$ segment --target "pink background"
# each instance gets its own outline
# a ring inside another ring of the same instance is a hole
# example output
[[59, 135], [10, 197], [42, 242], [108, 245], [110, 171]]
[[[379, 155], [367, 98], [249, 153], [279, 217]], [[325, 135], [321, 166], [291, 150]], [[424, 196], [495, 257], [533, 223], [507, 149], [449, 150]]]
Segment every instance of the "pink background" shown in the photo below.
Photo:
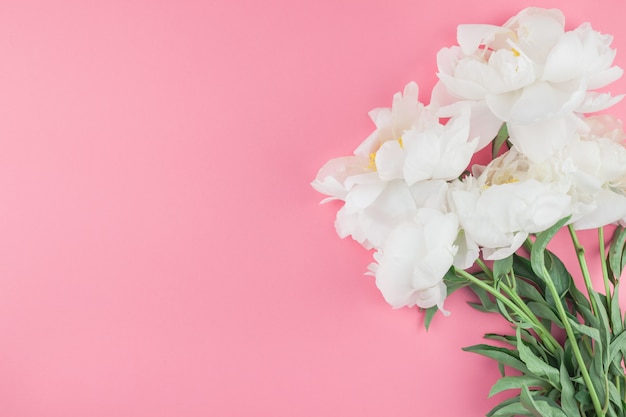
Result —
[[[317, 206], [322, 197], [307, 185], [327, 158], [348, 154], [373, 128], [366, 112], [377, 106], [389, 106], [392, 94], [410, 80], [418, 80], [425, 101], [436, 79], [435, 51], [453, 43], [457, 23], [501, 23], [531, 3], [524, 1], [389, 0], [370, 3], [358, 0], [288, 1], [22, 1], [0, 3], [0, 417], [209, 416], [483, 416], [496, 402], [485, 397], [498, 374], [494, 363], [459, 349], [481, 341], [484, 332], [509, 330], [503, 320], [475, 312], [466, 305], [467, 293], [454, 294], [449, 300], [450, 318], [437, 317], [430, 332], [423, 331], [421, 315], [414, 309], [393, 310], [384, 303], [371, 278], [363, 275], [372, 255], [351, 241], [338, 239], [332, 225], [338, 205]], [[625, 1], [594, 1], [537, 1], [534, 5], [562, 7], [570, 29], [587, 20], [598, 30], [615, 35], [619, 66], [626, 67]], [[556, 250], [570, 258], [571, 248], [565, 240]], [[626, 80], [620, 80], [611, 90], [625, 93]], [[611, 111], [626, 118], [625, 103]]]

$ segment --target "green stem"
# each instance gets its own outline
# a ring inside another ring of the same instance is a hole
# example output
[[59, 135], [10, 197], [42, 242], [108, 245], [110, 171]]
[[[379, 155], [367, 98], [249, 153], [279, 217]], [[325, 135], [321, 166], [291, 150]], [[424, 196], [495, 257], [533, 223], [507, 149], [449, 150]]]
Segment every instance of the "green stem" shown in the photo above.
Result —
[[544, 266], [542, 271], [546, 282], [546, 286], [550, 291], [555, 301], [558, 313], [562, 321], [574, 355], [582, 373], [583, 379], [588, 389], [593, 405], [598, 417], [605, 416], [596, 391], [589, 374], [587, 367], [583, 359], [574, 333], [558, 292], [547, 270]]
[[[493, 287], [469, 273], [461, 269], [455, 268], [455, 272], [473, 284], [483, 289], [500, 301], [523, 320], [534, 325], [535, 330], [541, 339], [544, 340], [547, 346], [554, 355], [560, 348], [559, 344], [549, 331], [545, 328], [533, 313], [528, 308], [522, 300], [518, 298], [521, 305], [516, 304]], [[503, 287], [509, 289], [504, 284]]]
[[590, 300], [594, 314], [598, 312], [598, 307], [594, 297], [592, 295], [593, 287], [590, 275], [584, 255], [585, 253], [585, 249], [581, 244], [571, 223], [568, 228], [576, 253], [583, 277]]
[[476, 259], [476, 263], [487, 276], [491, 279], [493, 279], [493, 273], [490, 268], [486, 265], [482, 259], [478, 258]]
[[532, 248], [534, 244], [534, 243], [530, 238], [526, 238], [526, 239], [523, 244], [523, 247], [530, 253], [532, 252]]
[[611, 305], [612, 305], [611, 289], [609, 281], [608, 271], [606, 263], [606, 256], [604, 236], [604, 232], [603, 227], [599, 227], [598, 232], [599, 248], [603, 279], [605, 288], [606, 296], [608, 311], [612, 311]]
[[501, 285], [501, 287], [505, 293], [514, 300], [516, 304], [526, 313], [528, 318], [530, 318], [535, 330], [549, 349], [552, 354], [554, 354], [561, 349], [560, 345], [552, 335], [535, 315], [532, 311], [513, 289], [505, 285]]
[[[537, 333], [541, 335], [542, 340], [545, 340], [547, 346], [554, 355], [560, 348], [560, 345], [552, 335], [550, 331], [547, 330], [526, 304], [519, 296], [515, 290], [500, 281], [499, 286], [513, 301], [520, 309], [526, 313], [526, 318], [535, 326]], [[482, 259], [478, 258], [476, 262], [483, 272], [493, 281], [493, 271], [486, 265]]]

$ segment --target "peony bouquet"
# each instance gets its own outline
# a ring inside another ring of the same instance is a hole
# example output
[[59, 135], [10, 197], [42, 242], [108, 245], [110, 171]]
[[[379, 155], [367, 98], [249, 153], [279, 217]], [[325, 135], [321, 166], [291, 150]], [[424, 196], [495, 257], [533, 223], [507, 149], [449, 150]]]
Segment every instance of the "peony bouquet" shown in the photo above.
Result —
[[[379, 108], [369, 112], [376, 128], [351, 155], [330, 160], [321, 169], [311, 186], [331, 199], [345, 202], [337, 214], [335, 226], [340, 238], [349, 236], [373, 252], [374, 261], [368, 268], [385, 300], [395, 308], [416, 306], [426, 311], [426, 327], [438, 310], [446, 316], [445, 298], [454, 291], [465, 286], [476, 294], [476, 309], [500, 314], [513, 325], [511, 335], [487, 334], [488, 343], [465, 348], [498, 361], [502, 375], [489, 395], [513, 389], [513, 396], [496, 406], [488, 416], [626, 416], [626, 379], [623, 366], [626, 355], [626, 323], [618, 301], [619, 279], [626, 263], [626, 136], [619, 120], [607, 114], [589, 115], [609, 108], [623, 98], [600, 91], [622, 76], [623, 70], [614, 64], [615, 50], [611, 48], [612, 37], [595, 31], [587, 22], [572, 30], [565, 30], [563, 13], [556, 9], [527, 8], [502, 25], [470, 24], [457, 27], [457, 45], [438, 51], [438, 80], [428, 105], [418, 101], [418, 85], [412, 82], [393, 97], [391, 108]], [[569, 230], [585, 286], [580, 291], [566, 267], [546, 246], [561, 227]], [[595, 292], [577, 230], [597, 228], [604, 289]], [[489, 160], [483, 166], [473, 162], [486, 156]]]

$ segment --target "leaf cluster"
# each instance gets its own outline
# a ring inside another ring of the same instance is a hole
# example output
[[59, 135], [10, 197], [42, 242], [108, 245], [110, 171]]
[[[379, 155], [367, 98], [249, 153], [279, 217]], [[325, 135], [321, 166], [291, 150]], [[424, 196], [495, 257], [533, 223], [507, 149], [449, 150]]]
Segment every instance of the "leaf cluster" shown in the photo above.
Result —
[[[616, 228], [603, 269], [607, 283], [606, 294], [598, 293], [588, 284], [586, 295], [579, 291], [563, 262], [546, 247], [553, 236], [568, 220], [564, 219], [552, 228], [537, 235], [534, 241], [528, 240], [526, 246], [530, 255], [515, 254], [505, 259], [495, 261], [492, 268], [486, 268], [472, 275], [478, 281], [470, 281], [457, 271], [450, 270], [445, 280], [454, 290], [467, 285], [477, 295], [477, 302], [471, 305], [480, 311], [500, 314], [511, 323], [515, 334], [486, 334], [487, 343], [471, 346], [463, 349], [494, 359], [498, 364], [502, 376], [491, 389], [489, 396], [512, 389], [517, 395], [504, 401], [491, 410], [487, 417], [525, 416], [546, 417], [626, 417], [626, 378], [625, 374], [626, 342], [626, 321], [619, 304], [619, 278], [626, 265], [626, 230], [622, 227]], [[432, 312], [427, 312], [427, 325], [432, 317]]]

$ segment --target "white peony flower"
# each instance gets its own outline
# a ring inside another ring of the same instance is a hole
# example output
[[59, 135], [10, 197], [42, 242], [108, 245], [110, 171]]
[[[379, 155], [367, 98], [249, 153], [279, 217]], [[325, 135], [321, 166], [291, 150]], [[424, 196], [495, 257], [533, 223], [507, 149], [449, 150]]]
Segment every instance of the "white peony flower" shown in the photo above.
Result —
[[396, 226], [413, 218], [418, 208], [409, 187], [401, 179], [389, 182], [380, 182], [369, 184], [361, 184], [353, 187], [346, 197], [345, 205], [338, 211], [335, 224], [338, 235], [342, 238], [350, 236], [368, 249], [381, 247], [391, 232]]
[[476, 149], [478, 142], [477, 138], [468, 138], [469, 132], [470, 109], [468, 105], [444, 125], [435, 123], [420, 130], [415, 128], [404, 132], [400, 140], [385, 142], [376, 153], [375, 165], [382, 180], [404, 179], [410, 185], [426, 180], [438, 179], [451, 180], [457, 178], [467, 167]]
[[566, 147], [562, 153], [562, 158], [572, 164], [572, 187], [569, 193], [577, 204], [577, 212], [574, 217], [573, 224], [576, 229], [587, 229], [601, 227], [605, 225], [617, 222], [626, 216], [626, 148], [623, 143], [618, 141], [624, 134], [619, 125], [611, 127], [611, 119], [593, 119], [587, 119], [589, 131], [583, 134], [582, 138]]
[[457, 248], [453, 245], [458, 233], [458, 220], [453, 213], [444, 214], [436, 210], [425, 208], [417, 211], [412, 221], [405, 222], [396, 226], [390, 235], [384, 247], [375, 254], [376, 264], [370, 265], [371, 274], [376, 276], [376, 284], [387, 302], [395, 308], [417, 306], [423, 308], [428, 308], [437, 305], [442, 311], [446, 293], [446, 288], [442, 278], [452, 265]]
[[[604, 87], [622, 75], [622, 69], [612, 65], [615, 53], [610, 47], [611, 37], [592, 30], [590, 25], [584, 24], [573, 31], [565, 32], [563, 14], [555, 9], [527, 8], [501, 27], [489, 25], [460, 25], [457, 36], [459, 47], [443, 48], [437, 56], [440, 82], [433, 92], [433, 101], [445, 105], [451, 102], [450, 95], [458, 101], [472, 101], [485, 104], [492, 115], [481, 114], [481, 123], [493, 129], [499, 120], [507, 123], [511, 142], [532, 160], [538, 162], [544, 161], [572, 140], [576, 122], [573, 112], [584, 113], [597, 111], [610, 107], [624, 96], [613, 97], [609, 94], [592, 92], [588, 90]], [[540, 132], [544, 133], [542, 140], [537, 139]]]
[[505, 258], [517, 250], [523, 243], [530, 233], [538, 233], [547, 229], [559, 220], [570, 214], [571, 208], [571, 198], [566, 192], [569, 188], [568, 181], [550, 164], [533, 164], [523, 155], [512, 149], [495, 160], [482, 171], [477, 170], [478, 178], [470, 177], [453, 184], [450, 193], [452, 210], [458, 215], [461, 226], [468, 238], [480, 246], [485, 259], [492, 260]]
[[346, 197], [344, 206], [338, 211], [335, 224], [338, 235], [342, 238], [350, 236], [368, 249], [383, 247], [392, 230], [399, 224], [411, 220], [420, 208], [428, 208], [444, 212], [448, 211], [448, 183], [442, 180], [424, 181], [409, 187], [403, 180], [395, 180], [388, 182], [379, 182], [368, 184], [360, 184], [353, 187]]
[[344, 200], [352, 187], [357, 184], [375, 183], [380, 181], [378, 175], [373, 171], [369, 159], [356, 156], [347, 156], [329, 160], [319, 171], [315, 180], [310, 184], [316, 191], [329, 196], [321, 202], [323, 203], [333, 200]]
[[321, 168], [311, 186], [318, 191], [329, 196], [322, 203], [332, 200], [345, 200], [349, 191], [357, 184], [375, 184], [380, 182], [393, 180], [402, 177], [390, 175], [385, 164], [387, 157], [383, 157], [382, 162], [383, 169], [379, 170], [376, 162], [381, 145], [385, 147], [383, 154], [388, 154], [393, 145], [401, 146], [403, 132], [411, 130], [422, 130], [428, 125], [436, 123], [437, 119], [418, 100], [418, 87], [416, 83], [412, 82], [406, 85], [403, 94], [397, 92], [393, 98], [392, 108], [378, 108], [369, 113], [377, 128], [359, 145], [352, 156], [341, 157], [330, 160]]
[[386, 142], [400, 140], [405, 131], [413, 129], [420, 129], [424, 126], [433, 122], [434, 116], [430, 110], [418, 101], [418, 85], [414, 82], [410, 82], [405, 87], [403, 93], [398, 93], [394, 94], [391, 108], [379, 108], [372, 110], [369, 114], [376, 126], [376, 130], [365, 139], [357, 148], [354, 152], [355, 155], [367, 158], [373, 158], [380, 147]]

